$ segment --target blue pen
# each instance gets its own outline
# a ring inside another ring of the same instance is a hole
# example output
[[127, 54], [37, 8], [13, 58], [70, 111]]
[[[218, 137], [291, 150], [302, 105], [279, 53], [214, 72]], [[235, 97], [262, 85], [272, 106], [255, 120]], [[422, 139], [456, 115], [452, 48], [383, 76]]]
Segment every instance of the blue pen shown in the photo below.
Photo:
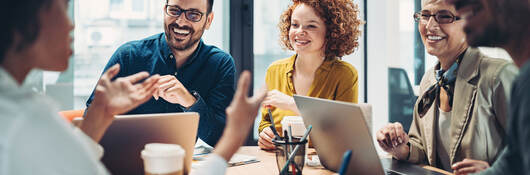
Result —
[[352, 150], [348, 150], [344, 153], [343, 158], [339, 172], [339, 175], [345, 175], [347, 171], [349, 163], [351, 158], [352, 152]]

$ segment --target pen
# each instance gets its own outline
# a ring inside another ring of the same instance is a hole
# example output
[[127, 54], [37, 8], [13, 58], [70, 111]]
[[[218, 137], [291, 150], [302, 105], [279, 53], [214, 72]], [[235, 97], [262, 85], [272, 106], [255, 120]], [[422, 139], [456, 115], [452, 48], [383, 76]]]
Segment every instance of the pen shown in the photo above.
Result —
[[350, 162], [350, 159], [352, 154], [352, 150], [348, 150], [344, 153], [343, 158], [339, 172], [339, 175], [343, 175], [346, 174], [349, 162]]
[[[300, 145], [297, 145], [294, 149], [292, 153], [290, 154], [288, 159], [283, 167], [280, 172], [280, 174], [284, 174], [287, 169], [288, 166], [290, 161], [292, 161], [295, 156], [297, 151], [300, 149]], [[312, 128], [312, 125], [309, 125], [304, 134], [304, 135], [300, 141], [301, 142], [305, 142]]]
[[268, 110], [268, 114], [267, 114], [270, 120], [271, 124], [269, 127], [270, 127], [275, 136], [275, 138], [279, 138], [280, 137], [277, 131], [276, 132], [276, 128], [275, 125], [274, 120], [271, 113], [272, 113], [270, 107], [266, 107]]

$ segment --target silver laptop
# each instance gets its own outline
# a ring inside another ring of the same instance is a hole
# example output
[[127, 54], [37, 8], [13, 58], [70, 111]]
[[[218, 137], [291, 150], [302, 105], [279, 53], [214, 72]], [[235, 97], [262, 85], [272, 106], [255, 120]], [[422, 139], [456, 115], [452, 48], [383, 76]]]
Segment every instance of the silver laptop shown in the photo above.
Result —
[[[106, 132], [99, 144], [104, 148], [104, 155], [101, 161], [107, 168], [111, 174], [124, 175], [144, 175], [143, 161], [140, 156], [141, 151], [146, 143], [166, 143], [177, 144], [183, 147], [186, 152], [184, 160], [184, 173], [186, 174], [190, 171], [194, 145], [195, 145], [199, 119], [199, 114], [194, 112], [192, 113], [175, 113], [153, 114], [127, 115], [116, 116], [116, 118]], [[80, 123], [82, 119], [76, 119], [72, 122], [76, 125]]]
[[373, 175], [390, 174], [440, 174], [438, 173], [429, 171], [415, 165], [390, 159], [380, 159], [376, 151], [369, 127], [365, 119], [366, 117], [361, 106], [356, 104], [330, 100], [295, 95], [294, 99], [306, 126], [313, 125], [310, 138], [319, 156], [322, 165], [328, 169], [335, 171], [339, 171], [343, 155], [346, 150], [352, 150], [351, 158], [347, 170], [347, 174], [369, 174]]

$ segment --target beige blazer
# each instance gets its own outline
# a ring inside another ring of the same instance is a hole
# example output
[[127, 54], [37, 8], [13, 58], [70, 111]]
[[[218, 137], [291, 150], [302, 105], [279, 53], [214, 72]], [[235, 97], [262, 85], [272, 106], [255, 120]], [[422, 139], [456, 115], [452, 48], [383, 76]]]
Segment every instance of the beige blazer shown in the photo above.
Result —
[[[448, 150], [451, 165], [466, 158], [486, 161], [492, 164], [504, 146], [503, 138], [505, 138], [508, 109], [509, 96], [512, 82], [519, 70], [512, 63], [505, 60], [489, 58], [481, 54], [478, 49], [468, 48], [459, 67], [455, 84], [454, 96], [451, 114], [450, 132], [452, 145], [450, 150]], [[424, 92], [432, 85], [436, 83], [435, 70], [436, 69], [432, 68], [425, 73], [420, 84], [420, 96], [416, 102], [411, 127], [409, 131], [410, 143], [410, 153], [407, 161], [415, 163], [426, 164], [439, 167], [436, 156], [437, 154], [436, 146], [439, 108], [437, 103], [433, 104], [424, 117], [420, 118], [416, 108]]]

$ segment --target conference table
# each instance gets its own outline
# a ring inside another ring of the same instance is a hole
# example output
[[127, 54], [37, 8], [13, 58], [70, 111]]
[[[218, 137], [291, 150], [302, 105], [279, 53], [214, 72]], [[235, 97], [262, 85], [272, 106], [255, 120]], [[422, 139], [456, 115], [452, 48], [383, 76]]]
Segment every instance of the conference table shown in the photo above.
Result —
[[[278, 174], [278, 168], [276, 162], [275, 153], [266, 151], [260, 149], [256, 146], [243, 146], [238, 150], [237, 154], [247, 155], [251, 156], [255, 156], [260, 162], [230, 167], [227, 169], [226, 174], [229, 175], [248, 175], [249, 173], [253, 175], [269, 175]], [[320, 166], [316, 167], [312, 167], [305, 165], [303, 169], [303, 175], [330, 175], [335, 173]], [[452, 174], [445, 171], [434, 167], [428, 166], [421, 166], [424, 168], [429, 170], [438, 172], [444, 174]], [[307, 152], [309, 153], [314, 152], [314, 149], [309, 149]]]

